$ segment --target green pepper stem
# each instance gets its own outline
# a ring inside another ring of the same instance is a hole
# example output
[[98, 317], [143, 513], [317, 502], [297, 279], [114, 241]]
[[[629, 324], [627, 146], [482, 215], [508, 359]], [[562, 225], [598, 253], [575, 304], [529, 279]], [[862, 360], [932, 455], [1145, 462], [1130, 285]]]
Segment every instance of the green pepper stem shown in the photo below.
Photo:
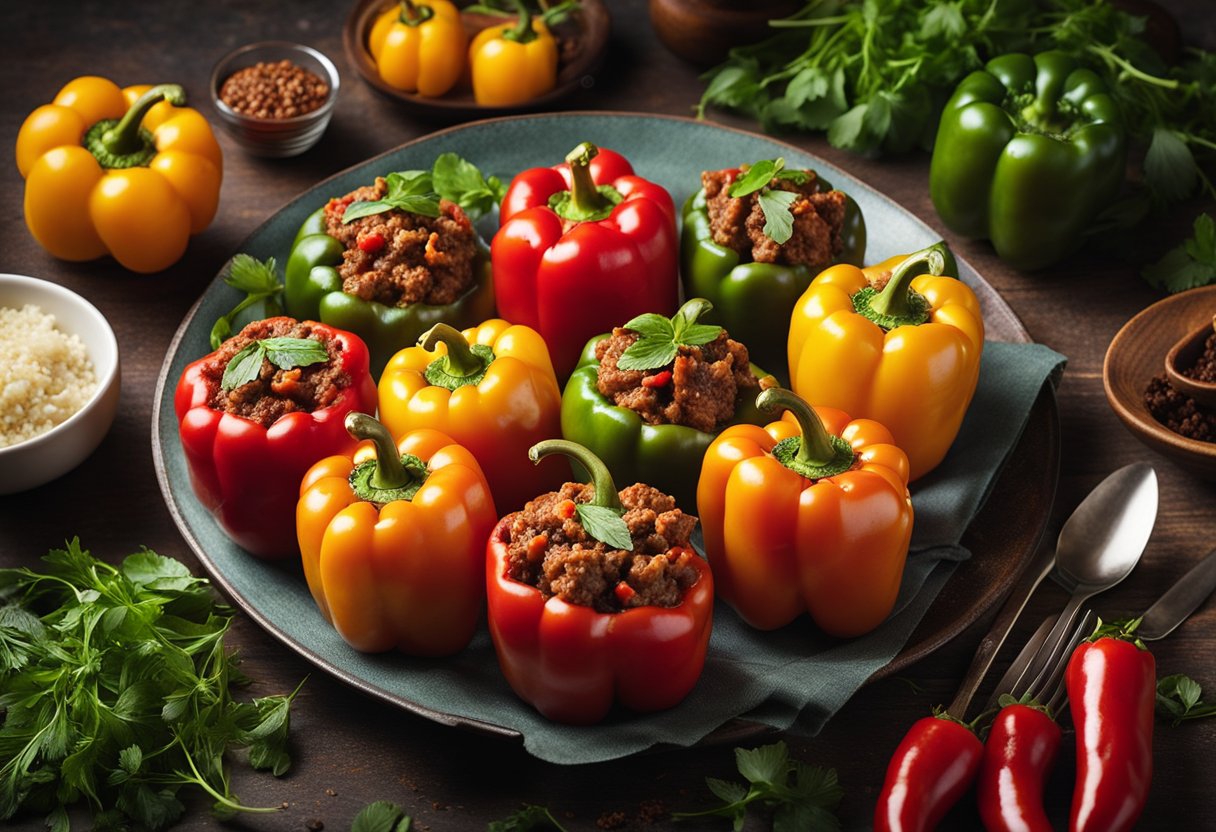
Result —
[[592, 142], [582, 142], [565, 156], [565, 160], [568, 164], [571, 174], [571, 199], [574, 209], [580, 213], [593, 214], [603, 210], [608, 205], [608, 201], [600, 192], [592, 178], [590, 170], [590, 162], [598, 155], [599, 149]]
[[186, 102], [185, 90], [178, 84], [162, 84], [153, 87], [138, 98], [118, 123], [103, 132], [99, 140], [105, 149], [116, 156], [122, 156], [136, 153], [144, 148], [144, 141], [140, 134], [140, 125], [150, 109], [162, 100], [167, 100], [174, 106], [184, 106]]
[[411, 0], [401, 0], [401, 11], [399, 17], [400, 22], [411, 27], [415, 27], [431, 19], [434, 15], [434, 11], [432, 7], [428, 6], [418, 6]]
[[370, 479], [370, 483], [375, 489], [388, 491], [405, 487], [411, 479], [403, 464], [398, 451], [387, 428], [371, 416], [358, 412], [351, 412], [345, 417], [344, 425], [349, 434], [357, 440], [370, 440], [375, 444], [376, 456], [375, 470]]
[[772, 415], [787, 410], [794, 414], [801, 430], [802, 438], [796, 459], [803, 464], [816, 466], [825, 464], [831, 461], [836, 454], [829, 435], [819, 416], [807, 402], [788, 389], [777, 387], [773, 387], [763, 391], [757, 396], [756, 405], [761, 412]]
[[911, 283], [914, 278], [924, 273], [914, 267], [924, 263], [931, 275], [942, 275], [946, 267], [945, 244], [943, 240], [938, 243], [909, 255], [893, 269], [889, 280], [884, 289], [870, 300], [870, 308], [877, 314], [893, 318], [905, 318], [915, 316], [918, 310], [913, 307], [911, 299]]
[[487, 363], [483, 358], [475, 354], [461, 332], [450, 325], [438, 323], [424, 333], [418, 341], [419, 346], [428, 351], [433, 351], [439, 342], [447, 347], [447, 355], [441, 360], [445, 363], [444, 370], [451, 376], [463, 378], [484, 373]]
[[682, 317], [690, 323], [695, 323], [705, 314], [712, 310], [713, 305], [708, 299], [698, 297], [690, 299], [683, 304], [676, 313], [676, 317]]
[[517, 10], [519, 17], [516, 27], [503, 32], [502, 38], [521, 44], [526, 44], [536, 39], [538, 35], [534, 30], [532, 24], [532, 14], [523, 0], [513, 0], [512, 4]]
[[541, 459], [554, 454], [560, 454], [575, 460], [586, 470], [592, 481], [595, 489], [595, 496], [590, 505], [599, 506], [617, 510], [623, 510], [619, 495], [609, 470], [602, 460], [584, 446], [567, 440], [552, 439], [539, 442], [530, 448], [528, 454], [531, 461], [537, 464]]

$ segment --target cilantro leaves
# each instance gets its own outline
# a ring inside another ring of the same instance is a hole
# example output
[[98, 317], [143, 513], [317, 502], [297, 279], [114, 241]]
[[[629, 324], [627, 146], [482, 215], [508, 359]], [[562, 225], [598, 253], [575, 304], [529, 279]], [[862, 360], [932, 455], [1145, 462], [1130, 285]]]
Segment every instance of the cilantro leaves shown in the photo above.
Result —
[[1181, 673], [1162, 677], [1157, 683], [1156, 694], [1157, 714], [1171, 720], [1174, 727], [1187, 720], [1197, 719], [1216, 715], [1216, 703], [1208, 703], [1201, 700], [1202, 689], [1199, 683]]
[[211, 348], [215, 350], [232, 334], [233, 322], [240, 313], [260, 302], [264, 304], [260, 318], [271, 317], [282, 314], [282, 307], [278, 300], [285, 290], [278, 277], [276, 260], [273, 256], [264, 261], [260, 261], [245, 253], [239, 253], [233, 257], [224, 281], [228, 286], [245, 293], [246, 297], [231, 310], [216, 321], [210, 333]]
[[329, 354], [325, 346], [315, 339], [277, 337], [254, 341], [239, 351], [229, 360], [221, 380], [221, 388], [225, 390], [235, 389], [257, 378], [260, 373], [263, 359], [268, 360], [275, 366], [284, 369], [321, 363], [329, 360]]
[[1159, 261], [1144, 268], [1141, 273], [1145, 280], [1153, 287], [1176, 293], [1216, 282], [1216, 224], [1211, 215], [1204, 213], [1198, 216], [1193, 225], [1193, 236], [1165, 254]]
[[785, 169], [785, 159], [780, 157], [774, 160], [761, 160], [754, 163], [729, 187], [728, 196], [736, 198], [759, 192], [758, 202], [766, 220], [763, 233], [779, 245], [785, 243], [792, 237], [794, 220], [791, 208], [797, 197], [796, 193], [769, 187], [773, 179], [792, 181], [796, 184], [804, 184], [809, 178], [809, 173], [802, 171]]
[[636, 317], [625, 324], [624, 328], [637, 332], [640, 337], [622, 353], [618, 361], [618, 367], [623, 370], [644, 370], [661, 368], [675, 361], [679, 346], [699, 346], [715, 340], [722, 331], [722, 327], [696, 323], [700, 316], [712, 309], [712, 303], [700, 298], [687, 301], [671, 319], [654, 313], [646, 313]]
[[207, 580], [193, 577], [183, 564], [145, 549], [126, 558], [118, 568], [93, 557], [75, 540], [45, 556], [42, 573], [30, 568], [0, 569], [0, 655], [0, 682], [5, 710], [0, 736], [0, 819], [8, 819], [23, 807], [57, 806], [45, 820], [50, 829], [67, 829], [69, 807], [86, 800], [94, 810], [96, 827], [162, 829], [178, 820], [185, 810], [177, 795], [182, 786], [195, 786], [212, 797], [215, 814], [278, 811], [244, 806], [229, 792], [228, 751], [246, 747], [251, 766], [283, 774], [290, 766], [287, 745], [292, 694], [236, 702], [231, 689], [248, 681], [238, 671], [236, 657], [225, 649], [223, 637], [231, 623], [231, 610], [217, 603]]
[[473, 221], [488, 213], [501, 202], [506, 190], [504, 183], [496, 176], [485, 177], [476, 166], [454, 153], [446, 152], [437, 157], [431, 171], [417, 170], [390, 173], [385, 177], [387, 192], [380, 200], [354, 202], [347, 207], [343, 215], [343, 223], [395, 209], [428, 217], [438, 217], [440, 213], [440, 198], [458, 204]]

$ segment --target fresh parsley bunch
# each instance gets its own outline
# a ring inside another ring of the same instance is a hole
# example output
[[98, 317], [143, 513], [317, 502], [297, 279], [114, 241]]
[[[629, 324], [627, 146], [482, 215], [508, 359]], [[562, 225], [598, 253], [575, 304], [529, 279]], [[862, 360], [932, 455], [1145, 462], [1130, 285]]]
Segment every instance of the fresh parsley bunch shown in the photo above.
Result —
[[277, 810], [243, 806], [231, 792], [225, 755], [234, 748], [246, 748], [250, 766], [282, 775], [292, 764], [287, 749], [290, 705], [296, 693], [236, 702], [230, 689], [248, 683], [222, 640], [231, 622], [231, 610], [217, 603], [207, 580], [193, 577], [182, 563], [145, 549], [126, 558], [118, 568], [92, 557], [76, 539], [47, 555], [42, 573], [28, 568], [0, 569], [0, 705], [5, 712], [0, 734], [0, 820], [22, 811], [46, 813], [46, 826], [55, 832], [69, 830], [68, 808], [83, 801], [92, 809], [96, 829], [163, 829], [175, 823], [185, 811], [177, 793], [184, 786], [196, 786], [214, 799], [214, 812], [223, 818], [237, 812], [272, 812]]

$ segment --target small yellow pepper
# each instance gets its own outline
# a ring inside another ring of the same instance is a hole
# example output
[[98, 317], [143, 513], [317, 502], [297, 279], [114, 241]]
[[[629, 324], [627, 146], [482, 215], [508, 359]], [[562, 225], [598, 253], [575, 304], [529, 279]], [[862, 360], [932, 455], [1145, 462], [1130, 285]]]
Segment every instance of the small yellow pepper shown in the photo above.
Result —
[[85, 75], [63, 86], [53, 102], [35, 109], [21, 126], [16, 143], [16, 163], [26, 181], [24, 208], [26, 223], [36, 240], [55, 257], [75, 261], [91, 260], [109, 254], [131, 271], [150, 273], [165, 269], [181, 258], [190, 236], [204, 230], [213, 219], [218, 202], [222, 172], [222, 153], [205, 119], [196, 110], [185, 107], [185, 92], [177, 85], [119, 87], [107, 79]]
[[458, 82], [463, 72], [468, 39], [458, 10], [449, 0], [403, 0], [377, 17], [369, 33], [368, 48], [375, 62], [380, 78], [391, 87], [429, 97], [442, 96]]
[[[848, 264], [831, 267], [815, 278], [794, 307], [788, 346], [792, 389], [800, 396], [818, 406], [838, 408], [858, 418], [873, 419], [885, 425], [908, 456], [912, 481], [928, 473], [942, 461], [958, 432], [977, 384], [984, 337], [982, 313], [974, 293], [961, 281], [947, 274], [953, 259], [943, 242], [903, 258], [891, 269], [891, 260], [864, 271]], [[875, 292], [871, 281], [890, 272], [884, 290]]]
[[553, 89], [556, 84], [558, 57], [557, 44], [544, 21], [533, 17], [523, 0], [514, 0], [519, 14], [517, 23], [492, 26], [476, 35], [469, 49], [474, 96], [478, 104], [484, 106], [510, 106], [524, 103]]

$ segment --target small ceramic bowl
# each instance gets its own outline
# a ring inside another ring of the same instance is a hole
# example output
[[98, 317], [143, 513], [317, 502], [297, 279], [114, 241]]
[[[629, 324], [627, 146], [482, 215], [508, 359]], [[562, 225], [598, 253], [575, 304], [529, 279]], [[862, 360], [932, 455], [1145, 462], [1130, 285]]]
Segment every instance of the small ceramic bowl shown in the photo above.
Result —
[[32, 303], [53, 316], [61, 331], [79, 336], [93, 365], [97, 386], [91, 398], [81, 409], [51, 430], [29, 439], [0, 449], [0, 494], [10, 494], [30, 489], [49, 482], [74, 468], [92, 453], [107, 433], [115, 417], [120, 391], [120, 371], [117, 341], [109, 324], [99, 310], [81, 296], [55, 283], [20, 275], [0, 274], [0, 307], [19, 308]]
[[[222, 126], [242, 149], [254, 155], [280, 158], [298, 155], [306, 151], [319, 141], [331, 118], [339, 89], [340, 80], [336, 67], [324, 54], [307, 46], [283, 41], [266, 41], [243, 46], [224, 56], [214, 67], [210, 83], [212, 102]], [[329, 93], [324, 103], [317, 109], [296, 117], [283, 119], [257, 118], [238, 113], [221, 100], [219, 94], [224, 82], [238, 70], [263, 62], [276, 62], [285, 59], [319, 76], [329, 85]]]
[[1109, 344], [1103, 370], [1105, 392], [1111, 407], [1130, 432], [1149, 447], [1204, 479], [1216, 479], [1216, 443], [1194, 440], [1173, 432], [1153, 417], [1144, 401], [1145, 388], [1154, 376], [1164, 375], [1164, 357], [1183, 335], [1194, 332], [1207, 322], [1209, 328], [1216, 308], [1216, 286], [1208, 286], [1171, 296], [1148, 307], [1126, 323]]

